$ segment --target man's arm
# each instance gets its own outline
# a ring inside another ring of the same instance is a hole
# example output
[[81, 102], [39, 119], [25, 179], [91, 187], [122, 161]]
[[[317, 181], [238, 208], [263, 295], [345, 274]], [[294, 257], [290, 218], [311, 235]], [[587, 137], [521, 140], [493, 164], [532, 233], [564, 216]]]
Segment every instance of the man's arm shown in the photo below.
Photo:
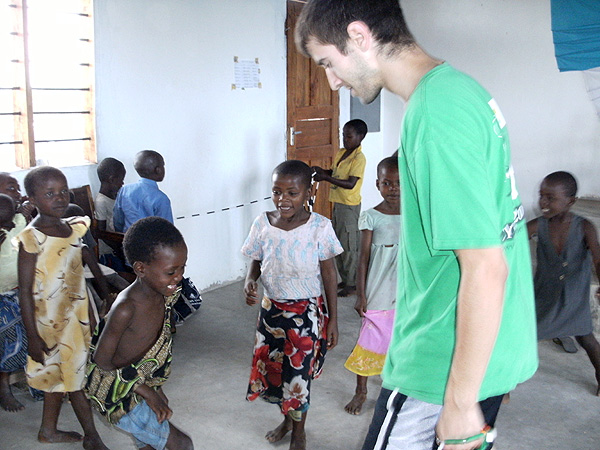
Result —
[[[445, 394], [442, 412], [436, 428], [436, 433], [441, 440], [465, 438], [478, 434], [484, 426], [484, 419], [478, 401], [479, 392], [497, 336], [501, 321], [506, 280], [508, 275], [508, 270], [502, 247], [484, 249], [468, 249], [455, 251], [459, 261], [461, 277], [457, 300], [456, 343]], [[473, 442], [466, 445], [447, 445], [446, 450], [467, 450], [481, 444], [480, 440], [478, 444]]]

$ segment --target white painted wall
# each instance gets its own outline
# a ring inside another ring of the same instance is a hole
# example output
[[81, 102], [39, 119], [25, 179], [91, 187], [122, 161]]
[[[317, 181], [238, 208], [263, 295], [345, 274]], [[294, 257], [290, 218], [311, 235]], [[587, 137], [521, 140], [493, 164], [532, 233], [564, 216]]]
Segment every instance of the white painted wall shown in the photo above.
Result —
[[[272, 205], [263, 199], [270, 195], [270, 173], [274, 166], [285, 159], [285, 93], [286, 57], [284, 28], [286, 3], [276, 0], [230, 0], [226, 2], [180, 0], [167, 2], [156, 0], [97, 0], [95, 4], [96, 24], [97, 129], [99, 158], [113, 156], [123, 161], [128, 171], [125, 182], [133, 182], [138, 178], [132, 167], [134, 153], [147, 147], [159, 151], [166, 160], [166, 178], [159, 186], [171, 197], [176, 226], [182, 231], [189, 247], [188, 274], [200, 288], [233, 280], [244, 274], [245, 262], [239, 251], [253, 218]], [[232, 90], [234, 79], [234, 56], [244, 59], [260, 59], [262, 89]]]
[[[549, 1], [515, 0], [454, 0], [450, 1], [428, 0], [402, 0], [402, 6], [410, 28], [419, 43], [433, 56], [444, 59], [457, 68], [473, 76], [496, 98], [508, 123], [511, 140], [513, 162], [521, 195], [528, 217], [532, 218], [537, 211], [537, 192], [542, 178], [553, 171], [564, 170], [572, 172], [579, 179], [579, 196], [600, 195], [600, 179], [597, 175], [600, 146], [600, 122], [587, 95], [581, 72], [559, 72], [556, 65], [551, 29]], [[382, 104], [382, 136], [369, 135], [364, 144], [368, 156], [384, 155], [397, 144], [402, 112], [402, 102], [385, 92]], [[380, 200], [375, 190], [365, 192], [363, 208], [376, 204]], [[349, 118], [348, 93], [342, 95], [341, 123]], [[370, 159], [367, 174], [375, 173]], [[366, 175], [365, 185], [372, 185]]]

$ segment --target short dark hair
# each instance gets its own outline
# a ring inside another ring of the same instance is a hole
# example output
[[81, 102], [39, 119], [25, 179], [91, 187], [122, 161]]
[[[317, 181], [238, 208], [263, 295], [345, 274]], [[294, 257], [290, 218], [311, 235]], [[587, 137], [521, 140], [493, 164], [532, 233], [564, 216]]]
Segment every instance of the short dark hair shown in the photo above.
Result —
[[349, 127], [355, 130], [358, 134], [363, 136], [364, 137], [368, 133], [368, 129], [367, 125], [363, 120], [359, 119], [354, 119], [349, 121], [343, 126], [345, 127]]
[[124, 173], [126, 172], [125, 167], [122, 162], [116, 159], [111, 157], [107, 157], [100, 162], [97, 167], [97, 173], [98, 177], [101, 182], [108, 182], [110, 177], [115, 175], [121, 172]]
[[393, 169], [398, 170], [398, 158], [393, 156], [390, 156], [385, 158], [378, 163], [377, 168], [377, 175], [379, 178], [380, 171], [384, 168], [389, 169]]
[[150, 177], [154, 172], [157, 167], [164, 165], [164, 159], [161, 154], [153, 150], [142, 150], [135, 155], [134, 168], [140, 177], [145, 178]]
[[308, 57], [307, 45], [311, 38], [323, 45], [334, 45], [342, 54], [346, 54], [346, 45], [349, 38], [347, 30], [348, 25], [355, 21], [362, 21], [367, 25], [378, 43], [383, 46], [391, 44], [389, 51], [393, 52], [397, 50], [415, 45], [415, 41], [407, 26], [398, 0], [309, 0], [304, 6], [296, 24], [295, 35], [296, 44], [299, 51]]
[[36, 187], [43, 181], [50, 178], [62, 178], [66, 180], [66, 176], [58, 169], [54, 167], [48, 166], [41, 166], [35, 168], [28, 172], [24, 179], [24, 187], [26, 192], [29, 197], [34, 196]]
[[310, 189], [312, 181], [312, 175], [313, 171], [305, 162], [297, 160], [287, 160], [276, 167], [273, 171], [273, 175], [279, 175], [296, 176], [300, 178], [302, 183], [306, 186], [307, 189]]
[[137, 261], [139, 261], [147, 264], [152, 262], [155, 256], [157, 248], [162, 247], [174, 247], [184, 242], [183, 237], [177, 228], [169, 221], [160, 217], [152, 216], [137, 221], [129, 228], [125, 234], [123, 242], [123, 249], [128, 262], [132, 265]]
[[559, 171], [549, 174], [543, 179], [550, 184], [558, 185], [562, 186], [566, 195], [570, 197], [575, 197], [577, 193], [578, 189], [578, 185], [576, 180], [574, 176], [570, 173], [565, 171]]

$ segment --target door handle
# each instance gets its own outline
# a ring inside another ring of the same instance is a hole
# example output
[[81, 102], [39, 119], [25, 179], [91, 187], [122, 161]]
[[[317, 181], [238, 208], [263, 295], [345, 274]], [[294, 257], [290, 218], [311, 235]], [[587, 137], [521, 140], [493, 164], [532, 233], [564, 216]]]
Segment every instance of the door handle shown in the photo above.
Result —
[[295, 128], [290, 126], [289, 133], [290, 146], [294, 146], [295, 144], [295, 135], [300, 134], [302, 134], [302, 131], [295, 131]]

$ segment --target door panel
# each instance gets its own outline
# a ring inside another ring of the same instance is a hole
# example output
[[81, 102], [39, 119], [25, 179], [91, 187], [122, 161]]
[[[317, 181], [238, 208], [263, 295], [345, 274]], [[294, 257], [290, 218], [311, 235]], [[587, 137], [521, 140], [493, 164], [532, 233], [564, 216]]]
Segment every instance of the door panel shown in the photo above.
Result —
[[[339, 98], [337, 92], [330, 89], [324, 70], [316, 65], [312, 60], [301, 55], [295, 48], [294, 35], [295, 24], [303, 4], [297, 1], [287, 1], [286, 35], [287, 39], [287, 120], [288, 127], [287, 158], [301, 160], [312, 166], [317, 165], [329, 170], [332, 166], [332, 161], [339, 147]], [[316, 212], [331, 218], [332, 206], [328, 200], [329, 190], [329, 183], [319, 183], [314, 208]]]

